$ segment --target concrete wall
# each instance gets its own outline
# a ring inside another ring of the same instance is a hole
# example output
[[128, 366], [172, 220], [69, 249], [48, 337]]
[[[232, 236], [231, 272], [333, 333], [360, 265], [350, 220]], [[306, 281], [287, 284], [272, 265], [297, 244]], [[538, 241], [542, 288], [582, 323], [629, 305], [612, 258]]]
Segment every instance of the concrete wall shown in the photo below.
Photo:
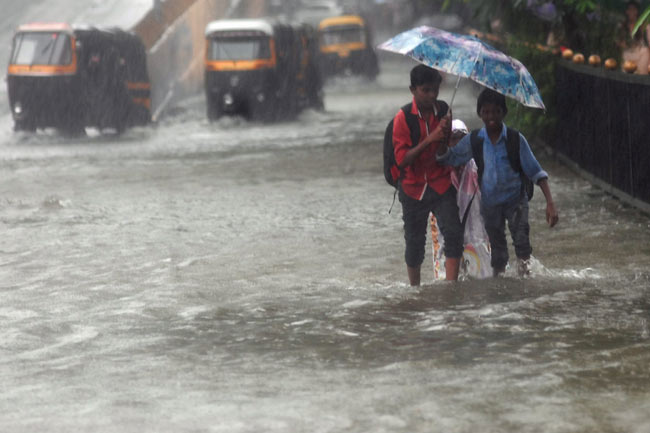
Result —
[[153, 119], [157, 120], [167, 107], [188, 96], [199, 92], [202, 88], [203, 82], [202, 73], [205, 42], [204, 37], [204, 30], [208, 22], [225, 16], [231, 0], [167, 0], [151, 10], [133, 29], [143, 40], [148, 52], [147, 60], [151, 86], [152, 111]]
[[233, 15], [254, 17], [263, 15], [266, 10], [266, 0], [167, 0], [159, 3], [158, 7], [154, 7], [132, 30], [142, 38], [148, 52], [148, 66], [151, 83], [152, 113], [154, 120], [160, 117], [166, 108], [180, 100], [203, 91], [203, 78], [205, 43], [204, 31], [207, 24], [211, 21]]
[[244, 16], [249, 17], [256, 17], [266, 15], [267, 2], [263, 0], [250, 0], [246, 1], [242, 1], [245, 5], [245, 9]]
[[263, 16], [268, 14], [267, 0], [232, 0], [231, 3], [232, 6], [229, 12], [231, 16], [235, 18], [250, 17], [258, 17]]

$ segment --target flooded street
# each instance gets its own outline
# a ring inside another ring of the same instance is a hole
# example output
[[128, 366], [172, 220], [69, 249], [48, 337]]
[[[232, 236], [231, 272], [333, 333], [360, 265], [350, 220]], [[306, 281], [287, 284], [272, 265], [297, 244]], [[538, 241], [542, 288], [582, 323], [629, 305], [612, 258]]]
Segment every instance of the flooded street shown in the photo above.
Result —
[[[382, 176], [381, 148], [385, 125], [401, 105], [409, 101], [408, 72], [412, 63], [386, 62], [376, 84], [344, 79], [327, 86], [324, 112], [304, 112], [296, 121], [267, 125], [231, 118], [209, 124], [202, 95], [188, 102], [151, 128], [133, 128], [120, 137], [102, 136], [90, 130], [87, 138], [69, 139], [52, 132], [14, 135], [6, 110], [0, 120], [0, 313], [0, 432], [279, 432], [620, 432], [649, 433], [650, 423], [650, 218], [592, 187], [538, 148], [537, 157], [550, 175], [550, 185], [560, 212], [560, 225], [550, 230], [544, 220], [545, 201], [539, 190], [531, 202], [531, 239], [535, 261], [532, 279], [518, 279], [511, 270], [505, 278], [434, 283], [429, 244], [420, 289], [407, 286], [400, 204], [388, 215], [394, 193]], [[474, 86], [464, 81], [454, 104], [454, 115], [477, 127]], [[454, 79], [443, 82], [442, 99], [450, 100]]]

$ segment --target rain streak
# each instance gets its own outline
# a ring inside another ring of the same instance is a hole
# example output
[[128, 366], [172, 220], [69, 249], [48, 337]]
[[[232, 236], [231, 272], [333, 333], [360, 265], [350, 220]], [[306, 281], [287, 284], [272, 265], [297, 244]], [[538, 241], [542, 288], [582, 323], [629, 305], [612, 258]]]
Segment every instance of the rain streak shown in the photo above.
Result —
[[[260, 87], [249, 95], [199, 89], [155, 112], [166, 96], [142, 83], [112, 98], [152, 98], [155, 104], [142, 122], [109, 116], [112, 110], [76, 106], [72, 111], [52, 113], [46, 104], [38, 108], [67, 121], [89, 118], [87, 125], [71, 122], [61, 128], [22, 123], [16, 132], [6, 85], [0, 91], [0, 371], [3, 385], [0, 430], [15, 432], [417, 432], [649, 432], [650, 370], [650, 221], [647, 215], [598, 189], [559, 162], [545, 146], [534, 152], [546, 171], [561, 218], [553, 230], [546, 225], [544, 196], [537, 192], [530, 203], [532, 266], [530, 278], [518, 278], [512, 264], [503, 277], [449, 282], [434, 280], [430, 237], [427, 242], [421, 287], [410, 287], [404, 263], [404, 237], [399, 202], [389, 214], [394, 192], [382, 177], [381, 154], [384, 130], [399, 108], [410, 101], [409, 72], [416, 62], [399, 55], [372, 51], [395, 30], [377, 25], [370, 34], [357, 27], [375, 57], [360, 71], [348, 67], [286, 91], [293, 95], [268, 106], [284, 106], [280, 119], [265, 109], [269, 97], [281, 97]], [[262, 21], [243, 30], [225, 29], [223, 21], [211, 27], [208, 69], [215, 73], [229, 70], [221, 57], [232, 51], [264, 57], [283, 43], [304, 43], [305, 56], [311, 48], [306, 28], [275, 28]], [[48, 4], [8, 0], [1, 23], [2, 58], [10, 59], [9, 45], [19, 24], [41, 21]], [[479, 85], [464, 80], [455, 96], [453, 114], [472, 129], [482, 126], [475, 109]], [[65, 50], [52, 51], [61, 38], [84, 37], [70, 29], [47, 29], [58, 37], [44, 42], [26, 32], [24, 37], [38, 53], [65, 60]], [[147, 82], [117, 59], [112, 65], [130, 84]], [[112, 9], [95, 0], [84, 15], [114, 19]], [[451, 101], [456, 78], [445, 74], [439, 98]], [[233, 84], [234, 77], [215, 74], [207, 80], [218, 90]], [[73, 22], [79, 2], [58, 0], [70, 14], [56, 19]], [[269, 45], [268, 32], [283, 32], [289, 39]], [[92, 63], [91, 42], [82, 42], [85, 63]], [[439, 17], [453, 29], [457, 16]], [[104, 43], [127, 40], [116, 33]], [[244, 87], [254, 87], [264, 80], [255, 78]], [[305, 60], [286, 68], [309, 67]], [[16, 71], [31, 64], [15, 61]], [[147, 105], [133, 104], [134, 113]]]

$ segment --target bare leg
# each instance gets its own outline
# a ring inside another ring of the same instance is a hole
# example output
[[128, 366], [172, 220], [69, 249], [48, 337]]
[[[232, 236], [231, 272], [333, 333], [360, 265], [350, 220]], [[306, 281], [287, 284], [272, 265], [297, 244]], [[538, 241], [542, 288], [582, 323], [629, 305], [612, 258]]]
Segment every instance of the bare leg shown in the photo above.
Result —
[[408, 276], [411, 286], [419, 286], [420, 284], [420, 277], [421, 273], [420, 271], [420, 267], [411, 267], [407, 265]]
[[460, 258], [446, 258], [445, 264], [446, 280], [458, 280], [459, 271], [460, 265]]

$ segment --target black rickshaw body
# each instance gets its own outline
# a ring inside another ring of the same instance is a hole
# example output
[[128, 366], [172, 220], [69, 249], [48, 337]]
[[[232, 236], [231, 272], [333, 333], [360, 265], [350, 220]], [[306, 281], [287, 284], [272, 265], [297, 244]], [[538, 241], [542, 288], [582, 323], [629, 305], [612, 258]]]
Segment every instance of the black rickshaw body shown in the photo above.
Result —
[[320, 67], [323, 77], [329, 77], [337, 75], [362, 75], [374, 80], [379, 72], [378, 59], [373, 47], [371, 32], [366, 22], [362, 17], [355, 15], [345, 15], [334, 17], [329, 17], [321, 21], [318, 26], [320, 57]]
[[[213, 21], [206, 26], [205, 86], [207, 113], [209, 119], [214, 120], [224, 115], [238, 115], [258, 120], [274, 120], [296, 114], [305, 103], [300, 96], [301, 80], [306, 80], [309, 74], [302, 74], [304, 61], [314, 61], [304, 54], [307, 47], [299, 26], [268, 19], [234, 19]], [[321, 91], [318, 83], [316, 93]]]
[[14, 36], [7, 77], [9, 102], [16, 130], [34, 131], [38, 128], [52, 127], [74, 133], [81, 133], [85, 127], [111, 128], [119, 132], [130, 126], [146, 124], [150, 121], [150, 85], [146, 68], [146, 52], [140, 39], [134, 35], [118, 30], [104, 30], [88, 27], [75, 27], [60, 23], [39, 23], [20, 26]]

